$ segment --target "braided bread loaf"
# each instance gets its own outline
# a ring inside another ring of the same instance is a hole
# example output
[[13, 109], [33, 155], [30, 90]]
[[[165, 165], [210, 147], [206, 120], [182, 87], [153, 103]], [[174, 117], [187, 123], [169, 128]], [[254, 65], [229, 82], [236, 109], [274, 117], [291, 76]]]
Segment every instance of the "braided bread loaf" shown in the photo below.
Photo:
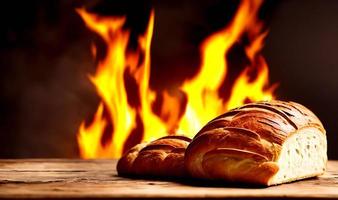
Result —
[[279, 184], [292, 181], [319, 175], [325, 171], [327, 159], [327, 144], [325, 131], [322, 124], [319, 120], [310, 110], [299, 104], [292, 102], [275, 101], [261, 102], [247, 104], [232, 110], [212, 120], [204, 127], [200, 130], [188, 147], [185, 154], [185, 162], [186, 168], [193, 177], [209, 179], [218, 179], [230, 181], [269, 185]]
[[137, 145], [129, 150], [126, 154], [122, 156], [118, 162], [117, 166], [117, 170], [119, 175], [130, 175], [153, 176], [180, 177], [183, 177], [187, 175], [184, 165], [184, 153], [186, 148], [191, 140], [191, 139], [184, 136], [166, 136], [149, 143], [142, 143]]

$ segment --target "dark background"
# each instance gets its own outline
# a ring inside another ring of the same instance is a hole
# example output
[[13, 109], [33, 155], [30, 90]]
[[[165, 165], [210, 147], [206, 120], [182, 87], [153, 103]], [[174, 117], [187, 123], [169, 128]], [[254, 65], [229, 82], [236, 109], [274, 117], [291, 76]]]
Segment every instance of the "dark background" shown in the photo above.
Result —
[[[238, 1], [175, 1], [171, 0], [151, 1], [109, 1], [55, 1], [51, 0], [27, 1], [12, 0], [2, 2], [0, 9], [0, 67], [0, 158], [47, 157], [60, 157], [73, 158], [78, 156], [76, 133], [81, 121], [90, 117], [95, 112], [99, 99], [86, 75], [95, 71], [95, 62], [90, 52], [91, 41], [100, 42], [98, 36], [87, 30], [79, 16], [74, 12], [74, 8], [84, 6], [93, 11], [105, 14], [127, 14], [128, 25], [137, 33], [143, 31], [152, 6], [155, 10], [155, 24], [152, 45], [152, 64], [151, 87], [157, 90], [163, 90], [179, 84], [185, 79], [194, 75], [199, 64], [198, 44], [208, 35], [226, 25], [237, 8]], [[338, 113], [338, 1], [330, 0], [284, 0], [282, 1], [266, 1], [262, 8], [260, 17], [265, 20], [270, 30], [263, 53], [269, 65], [271, 83], [280, 83], [276, 93], [278, 99], [291, 100], [301, 103], [315, 112], [323, 122], [327, 131], [329, 147], [328, 152], [330, 159], [338, 159], [337, 145]], [[234, 64], [241, 56], [240, 44], [230, 52]], [[230, 76], [235, 77], [242, 68], [241, 65], [230, 64]]]

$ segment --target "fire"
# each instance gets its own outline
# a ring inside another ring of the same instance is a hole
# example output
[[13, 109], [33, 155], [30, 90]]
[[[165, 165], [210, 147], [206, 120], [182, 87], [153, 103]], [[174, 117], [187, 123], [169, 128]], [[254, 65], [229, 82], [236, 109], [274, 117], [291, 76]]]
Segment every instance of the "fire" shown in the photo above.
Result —
[[[126, 17], [105, 17], [90, 13], [82, 9], [77, 10], [89, 29], [100, 35], [105, 42], [107, 47], [105, 59], [99, 61], [96, 73], [89, 77], [101, 98], [101, 102], [92, 121], [89, 125], [82, 123], [78, 133], [78, 141], [81, 157], [86, 158], [117, 158], [129, 147], [141, 141], [149, 141], [170, 134], [184, 134], [191, 137], [206, 123], [216, 116], [232, 108], [240, 105], [248, 101], [269, 100], [273, 98], [273, 92], [276, 85], [269, 86], [268, 79], [269, 70], [266, 63], [260, 52], [267, 32], [262, 32], [263, 23], [258, 20], [257, 16], [261, 1], [243, 0], [240, 5], [233, 20], [227, 27], [205, 39], [201, 46], [201, 64], [198, 74], [191, 79], [184, 82], [179, 89], [186, 95], [187, 101], [183, 111], [183, 115], [179, 114], [183, 103], [178, 98], [171, 95], [167, 91], [160, 93], [153, 90], [149, 87], [150, 71], [150, 51], [154, 20], [154, 11], [151, 12], [146, 32], [138, 38], [138, 50], [127, 49], [130, 36], [130, 32], [123, 27], [126, 21]], [[233, 84], [230, 97], [226, 102], [219, 94], [219, 90], [227, 76], [228, 63], [226, 56], [231, 47], [242, 38], [245, 33], [248, 38], [249, 42], [245, 49], [246, 56], [250, 60], [248, 66], [242, 71]], [[130, 103], [125, 82], [125, 73], [128, 73], [136, 83], [139, 103]], [[158, 115], [153, 110], [152, 106], [158, 96], [164, 98]], [[257, 74], [253, 80], [250, 73], [256, 69]], [[108, 134], [108, 139], [103, 140], [104, 134]], [[96, 55], [96, 48], [93, 48], [93, 54]]]

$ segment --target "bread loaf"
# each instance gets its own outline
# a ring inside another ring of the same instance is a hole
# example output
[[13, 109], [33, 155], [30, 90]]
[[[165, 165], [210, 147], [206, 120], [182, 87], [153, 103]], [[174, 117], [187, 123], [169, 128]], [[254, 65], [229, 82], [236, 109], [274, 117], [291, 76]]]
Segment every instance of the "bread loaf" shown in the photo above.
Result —
[[183, 177], [187, 175], [184, 165], [184, 153], [186, 148], [191, 140], [191, 139], [184, 136], [166, 136], [149, 143], [142, 143], [137, 145], [129, 150], [126, 154], [122, 156], [118, 162], [117, 166], [117, 170], [119, 175], [130, 175], [149, 176], [176, 177]]
[[228, 181], [250, 183], [266, 185], [274, 185], [320, 175], [325, 171], [327, 159], [327, 147], [326, 134], [323, 126], [319, 119], [308, 109], [298, 103], [278, 101], [274, 100], [275, 101], [251, 103], [232, 110], [212, 120], [198, 132], [186, 150], [185, 159], [186, 168], [193, 177], [207, 179], [219, 179]]

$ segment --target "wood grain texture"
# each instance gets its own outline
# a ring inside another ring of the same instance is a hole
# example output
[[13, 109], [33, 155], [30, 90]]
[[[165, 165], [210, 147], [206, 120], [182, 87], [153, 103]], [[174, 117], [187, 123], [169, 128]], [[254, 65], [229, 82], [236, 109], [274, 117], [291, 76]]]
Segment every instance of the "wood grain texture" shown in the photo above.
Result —
[[325, 198], [338, 199], [338, 161], [330, 161], [328, 165], [328, 171], [322, 176], [318, 178], [310, 179], [282, 185], [265, 188], [256, 188], [252, 186], [236, 185], [231, 185], [224, 183], [219, 183], [207, 182], [199, 180], [165, 180], [135, 179], [125, 178], [117, 176], [115, 160], [76, 160], [54, 159], [26, 159], [22, 160], [0, 160], [0, 198], [4, 199], [21, 198], [47, 198], [51, 199], [60, 198], [92, 198], [96, 199], [105, 198], [226, 198], [233, 199], [252, 198], [256, 199], [265, 198]]

